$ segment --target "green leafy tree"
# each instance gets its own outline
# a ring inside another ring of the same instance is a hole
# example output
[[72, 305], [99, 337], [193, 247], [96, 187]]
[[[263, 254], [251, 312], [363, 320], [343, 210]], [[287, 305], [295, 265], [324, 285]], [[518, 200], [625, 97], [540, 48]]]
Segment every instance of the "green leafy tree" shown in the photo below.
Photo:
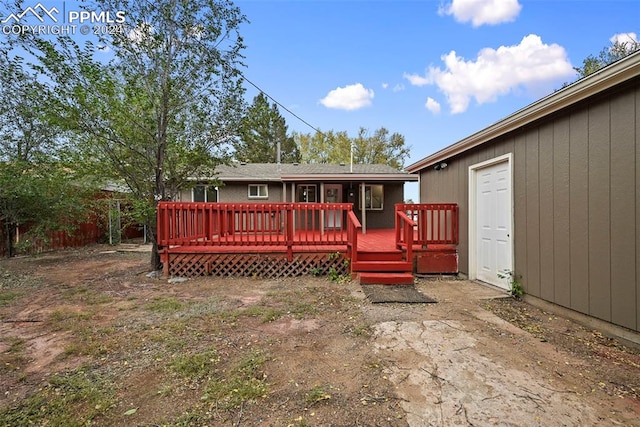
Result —
[[49, 231], [58, 230], [72, 231], [76, 222], [84, 218], [90, 189], [64, 161], [66, 148], [62, 131], [51, 123], [48, 108], [51, 93], [48, 87], [38, 80], [36, 76], [25, 69], [22, 57], [11, 58], [4, 52], [0, 57], [0, 96], [3, 101], [0, 105], [0, 220], [2, 224], [7, 256], [11, 257], [16, 253], [14, 245], [19, 225], [29, 225], [29, 235], [43, 240]]
[[302, 161], [306, 163], [326, 163], [331, 164], [350, 163], [351, 140], [346, 132], [335, 132], [331, 130], [326, 132], [317, 132], [314, 134], [293, 134], [301, 153]]
[[318, 132], [314, 135], [308, 134], [296, 134], [295, 138], [301, 151], [303, 161], [309, 163], [347, 163], [351, 162], [352, 146], [353, 148], [353, 162], [357, 164], [387, 164], [399, 170], [403, 168], [405, 160], [409, 157], [409, 148], [405, 144], [404, 136], [397, 133], [390, 134], [388, 130], [383, 127], [371, 134], [366, 128], [360, 128], [357, 136], [352, 138], [345, 132]]
[[33, 43], [33, 53], [38, 56], [41, 70], [52, 83], [57, 97], [55, 105], [58, 124], [76, 136], [78, 163], [94, 174], [127, 185], [135, 202], [136, 217], [147, 226], [148, 237], [153, 244], [151, 263], [156, 270], [161, 267], [157, 241], [156, 210], [158, 201], [169, 200], [179, 191], [192, 185], [189, 177], [206, 175], [211, 176], [217, 164], [228, 161], [227, 151], [237, 130], [243, 107], [243, 90], [240, 72], [243, 44], [238, 28], [245, 20], [239, 9], [227, 1], [134, 0], [130, 1], [102, 0], [91, 6], [93, 10], [126, 10], [126, 22], [120, 25], [123, 30], [100, 38], [99, 46], [108, 48], [114, 58], [107, 63], [99, 62], [96, 47], [90, 43], [80, 46], [69, 37], [60, 37], [54, 42], [37, 38]]
[[608, 65], [631, 54], [640, 49], [640, 42], [630, 38], [628, 41], [615, 41], [609, 46], [603, 48], [597, 56], [591, 54], [584, 59], [581, 67], [574, 67], [581, 78], [589, 75]]
[[300, 162], [300, 154], [294, 138], [287, 134], [287, 127], [284, 117], [279, 113], [278, 106], [274, 103], [270, 105], [265, 95], [260, 93], [253, 100], [241, 122], [238, 140], [234, 144], [235, 152], [234, 157], [239, 161], [244, 161], [252, 163], [273, 163], [277, 161], [277, 155], [278, 143], [280, 146], [280, 161], [284, 163]]

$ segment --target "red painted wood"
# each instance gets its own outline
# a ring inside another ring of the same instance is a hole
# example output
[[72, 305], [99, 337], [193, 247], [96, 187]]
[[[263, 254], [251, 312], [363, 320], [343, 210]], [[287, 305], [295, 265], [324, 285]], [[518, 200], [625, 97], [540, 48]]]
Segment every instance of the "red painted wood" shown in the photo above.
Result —
[[358, 274], [360, 284], [369, 284], [392, 285], [410, 285], [414, 284], [414, 278], [413, 274], [409, 273], [381, 273], [363, 272]]
[[401, 250], [387, 251], [376, 251], [374, 252], [370, 251], [366, 251], [358, 250], [358, 261], [403, 261], [403, 253]]
[[[166, 248], [173, 253], [286, 253], [288, 259], [292, 261], [294, 253], [320, 251], [346, 253], [351, 262], [352, 271], [389, 272], [411, 272], [413, 265], [413, 252], [440, 244], [457, 244], [458, 234], [458, 209], [456, 204], [396, 204], [396, 225], [394, 229], [384, 230], [369, 229], [366, 234], [361, 234], [361, 225], [349, 204], [305, 203], [184, 203], [160, 202], [158, 206], [158, 225], [160, 246]], [[336, 227], [325, 229], [328, 215], [334, 215], [330, 223]], [[432, 256], [423, 258], [423, 264], [431, 262]]]
[[358, 261], [352, 264], [352, 272], [411, 272], [413, 267], [412, 262], [406, 261]]
[[[458, 244], [459, 235], [458, 216], [458, 205], [445, 203], [437, 204], [403, 204], [395, 204], [396, 211], [405, 212], [409, 218], [415, 218], [417, 221], [417, 228], [415, 231], [415, 243], [422, 246], [427, 246], [431, 244]], [[398, 222], [396, 220], [396, 237], [399, 244], [404, 244], [404, 235], [401, 235]]]
[[458, 255], [456, 249], [435, 249], [423, 252], [417, 255], [416, 266], [417, 273], [424, 274], [454, 274], [458, 273]]

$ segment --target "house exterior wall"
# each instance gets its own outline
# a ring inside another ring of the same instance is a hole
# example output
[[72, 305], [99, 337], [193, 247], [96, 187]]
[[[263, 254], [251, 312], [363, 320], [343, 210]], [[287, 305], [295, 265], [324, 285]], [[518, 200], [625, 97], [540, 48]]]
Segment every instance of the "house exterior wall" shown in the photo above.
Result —
[[[248, 188], [249, 184], [265, 184], [260, 182], [252, 183], [245, 182], [241, 183], [235, 183], [226, 183], [218, 188], [218, 201], [222, 203], [229, 202], [229, 203], [236, 202], [282, 202], [282, 183], [267, 182], [268, 188], [268, 198], [248, 198]], [[180, 193], [180, 201], [188, 202], [192, 201], [192, 189], [184, 190]]]
[[[248, 182], [237, 183], [229, 182], [219, 187], [218, 194], [218, 202], [223, 203], [271, 202], [296, 201], [292, 191], [291, 183], [286, 183], [286, 200], [283, 200], [283, 183], [268, 182], [268, 199], [248, 199]], [[384, 207], [383, 211], [367, 210], [367, 227], [374, 229], [394, 228], [395, 224], [395, 203], [404, 203], [404, 182], [367, 182], [367, 184], [380, 184], [384, 186]], [[353, 183], [352, 187], [355, 191], [354, 210], [358, 218], [362, 220], [359, 205], [360, 194], [359, 183]], [[183, 190], [180, 194], [178, 200], [188, 202], [192, 201], [192, 190]], [[350, 183], [343, 183], [343, 202], [349, 202], [347, 195]], [[321, 183], [313, 182], [304, 184], [316, 185], [318, 202], [320, 202]]]
[[248, 190], [249, 184], [266, 184], [258, 182], [252, 183], [244, 182], [242, 183], [225, 183], [223, 186], [219, 187], [219, 202], [249, 202], [253, 203], [268, 202], [273, 203], [278, 202], [282, 202], [282, 184], [280, 183], [268, 182], [268, 198], [248, 198]]
[[[367, 216], [366, 223], [367, 228], [374, 229], [389, 229], [395, 227], [395, 203], [404, 203], [404, 183], [366, 183], [369, 184], [382, 184], [384, 187], [384, 195], [383, 210], [367, 210], [366, 213]], [[360, 194], [360, 190], [357, 190], [356, 201], [353, 208], [359, 220], [362, 221], [361, 212], [359, 205]]]
[[514, 272], [520, 277], [526, 293], [591, 316], [638, 331], [640, 327], [640, 177], [636, 170], [640, 162], [640, 78], [635, 78], [623, 86], [612, 90], [449, 159], [447, 168], [439, 171], [429, 168], [421, 170], [420, 202], [454, 202], [459, 204], [460, 222], [459, 268], [461, 272], [469, 273], [468, 211], [469, 195], [469, 166], [508, 153], [513, 155]]

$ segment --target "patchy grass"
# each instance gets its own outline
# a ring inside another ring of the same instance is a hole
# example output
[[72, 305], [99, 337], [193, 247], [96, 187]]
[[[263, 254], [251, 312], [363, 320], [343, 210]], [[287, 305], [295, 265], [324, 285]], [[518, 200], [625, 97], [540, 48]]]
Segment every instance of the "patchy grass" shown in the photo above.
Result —
[[332, 387], [316, 386], [307, 392], [305, 398], [306, 403], [310, 406], [314, 405], [322, 401], [331, 399], [331, 394], [327, 391], [328, 387], [329, 389]]
[[214, 403], [220, 408], [231, 410], [239, 408], [247, 402], [254, 401], [261, 397], [265, 397], [267, 390], [266, 375], [261, 371], [269, 356], [260, 350], [252, 350], [238, 361], [229, 371], [224, 377], [220, 377], [212, 378], [205, 387], [205, 392], [201, 399], [204, 401]]
[[200, 353], [190, 354], [184, 354], [176, 356], [169, 364], [169, 369], [174, 373], [184, 378], [195, 380], [207, 377], [207, 376], [212, 374], [216, 366], [220, 361], [220, 357], [214, 349], [210, 349]]
[[18, 404], [0, 412], [0, 425], [13, 426], [26, 425], [79, 426], [90, 425], [112, 408], [116, 401], [114, 391], [110, 381], [91, 372], [83, 369], [53, 376], [32, 394]]
[[[394, 420], [399, 406], [362, 407], [359, 396], [362, 384], [372, 385], [371, 370], [360, 364], [361, 356], [370, 354], [365, 333], [366, 328], [359, 301], [350, 296], [350, 290], [338, 287], [324, 278], [295, 278], [284, 280], [222, 279], [206, 278], [194, 279], [179, 287], [167, 285], [165, 281], [146, 278], [147, 254], [127, 256], [76, 251], [1, 262], [18, 269], [6, 276], [24, 281], [11, 280], [11, 287], [0, 287], [6, 305], [0, 304], [0, 317], [23, 312], [40, 321], [20, 325], [20, 329], [0, 337], [0, 390], [0, 426], [27, 425], [75, 426], [98, 425], [155, 425], [178, 426], [205, 425], [333, 425], [337, 413], [343, 425], [403, 425], [383, 422], [390, 416]], [[21, 273], [38, 271], [40, 288], [26, 287], [37, 282]], [[385, 389], [388, 382], [376, 374], [373, 378]], [[304, 411], [313, 405], [314, 416]], [[348, 367], [341, 359], [349, 355]], [[290, 322], [294, 319], [310, 321]]]
[[64, 290], [66, 291], [62, 293], [64, 297], [70, 300], [78, 302], [83, 302], [90, 305], [98, 305], [111, 303], [114, 299], [108, 295], [101, 292], [98, 292], [92, 289], [83, 286]]
[[174, 313], [184, 308], [184, 304], [172, 297], [156, 297], [150, 302], [144, 305], [145, 309], [153, 312], [164, 313]]
[[23, 295], [23, 292], [9, 291], [7, 292], [0, 292], [0, 306], [4, 306], [8, 305], [11, 301], [20, 297]]
[[265, 323], [269, 322], [273, 322], [281, 317], [286, 313], [284, 310], [272, 307], [260, 306], [252, 306], [242, 311], [236, 311], [230, 315], [231, 318], [238, 316], [243, 316], [256, 317], [261, 319]]
[[26, 362], [25, 353], [26, 347], [26, 343], [25, 339], [9, 336], [1, 338], [3, 343], [7, 344], [6, 350], [0, 354], [0, 373], [19, 371]]

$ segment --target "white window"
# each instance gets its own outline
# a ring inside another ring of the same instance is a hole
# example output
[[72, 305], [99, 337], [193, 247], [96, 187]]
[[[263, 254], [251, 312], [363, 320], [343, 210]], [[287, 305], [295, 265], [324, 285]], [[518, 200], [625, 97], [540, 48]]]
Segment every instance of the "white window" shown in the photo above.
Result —
[[197, 202], [217, 202], [218, 198], [217, 187], [213, 186], [203, 185], [198, 185], [193, 188], [192, 193], [192, 201]]
[[249, 184], [248, 189], [248, 198], [253, 199], [264, 199], [268, 198], [268, 184]]
[[316, 187], [315, 185], [298, 185], [297, 190], [297, 202], [308, 203], [313, 203], [317, 202]]
[[[383, 210], [383, 204], [384, 198], [383, 185], [365, 185], [365, 193], [364, 204], [366, 210]], [[362, 209], [362, 200], [360, 200], [359, 208]]]

